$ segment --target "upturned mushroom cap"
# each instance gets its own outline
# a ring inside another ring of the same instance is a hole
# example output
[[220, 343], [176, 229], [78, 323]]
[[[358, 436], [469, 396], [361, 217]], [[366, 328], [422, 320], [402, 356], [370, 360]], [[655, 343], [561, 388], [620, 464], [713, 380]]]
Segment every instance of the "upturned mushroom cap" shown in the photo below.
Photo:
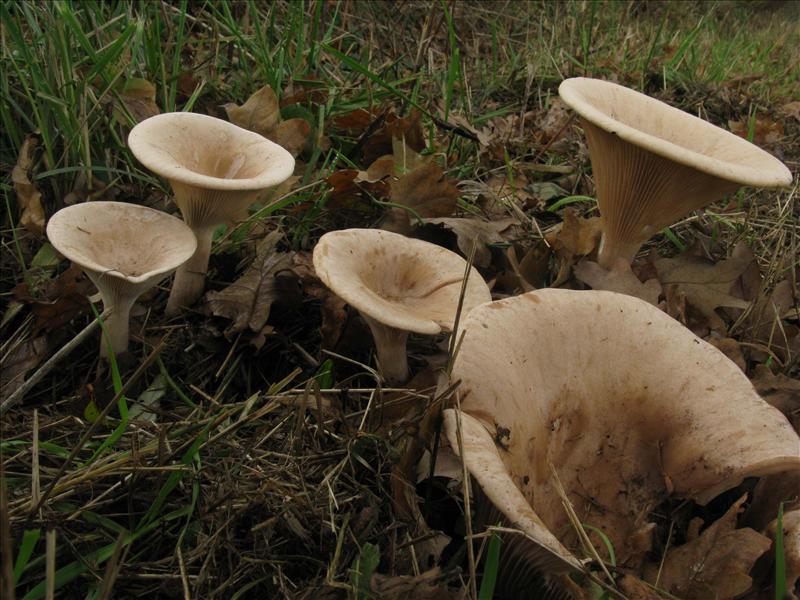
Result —
[[[313, 261], [318, 276], [331, 290], [361, 313], [383, 324], [399, 330], [432, 335], [452, 330], [467, 262], [458, 255], [440, 246], [394, 233], [375, 229], [349, 229], [325, 233], [314, 248]], [[478, 272], [471, 268], [465, 292], [462, 312], [464, 316], [477, 305], [491, 301], [490, 291]]]
[[765, 187], [788, 186], [793, 178], [787, 167], [771, 155], [743, 139], [710, 123], [633, 90], [610, 82], [587, 78], [571, 78], [562, 82], [559, 88], [560, 97], [581, 116], [590, 151], [599, 207], [604, 227], [599, 262], [609, 269], [618, 256], [630, 261], [641, 245], [652, 235], [688, 213], [711, 203], [742, 185]]
[[[549, 465], [555, 468], [559, 480], [580, 521], [605, 531], [622, 563], [631, 555], [637, 534], [647, 523], [648, 513], [671, 494], [704, 503], [747, 478], [800, 469], [800, 440], [784, 416], [760, 398], [744, 374], [722, 353], [653, 306], [636, 298], [610, 292], [544, 289], [475, 308], [464, 323], [465, 334], [451, 376], [460, 381], [461, 423], [465, 465], [491, 501], [542, 547], [531, 556], [562, 554], [566, 567], [574, 557], [564, 553], [534, 524], [542, 523], [564, 545], [575, 548], [572, 530]], [[444, 427], [452, 448], [458, 450], [454, 408], [445, 412]], [[536, 518], [517, 509], [524, 498]], [[506, 473], [497, 473], [501, 463]]]
[[[405, 342], [409, 332], [433, 335], [453, 329], [467, 264], [465, 260], [453, 252], [433, 244], [386, 231], [373, 229], [350, 229], [330, 232], [322, 236], [313, 252], [313, 263], [318, 276], [336, 294], [360, 312], [373, 334], [380, 371], [387, 382], [395, 384], [404, 382], [409, 376]], [[484, 280], [474, 268], [470, 268], [462, 306], [464, 316], [477, 305], [491, 301], [491, 294]]]
[[165, 113], [147, 119], [136, 125], [129, 134], [128, 144], [132, 152], [143, 165], [169, 181], [174, 193], [174, 199], [188, 225], [193, 229], [198, 240], [198, 248], [191, 260], [178, 270], [166, 311], [171, 314], [194, 302], [202, 293], [210, 253], [213, 228], [236, 218], [255, 201], [260, 193], [283, 182], [294, 173], [294, 159], [288, 151], [260, 135], [213, 117], [192, 113]]
[[[47, 225], [47, 236], [57, 251], [82, 268], [97, 287], [107, 308], [113, 308], [116, 314], [109, 318], [107, 329], [111, 330], [118, 326], [120, 331], [109, 331], [116, 352], [123, 351], [127, 345], [127, 330], [128, 310], [137, 297], [171, 273], [193, 255], [198, 242], [191, 230], [183, 221], [163, 212], [134, 204], [107, 201], [84, 202], [64, 208], [53, 215]], [[115, 339], [115, 333], [119, 333], [119, 341]], [[105, 353], [105, 343], [100, 350]]]

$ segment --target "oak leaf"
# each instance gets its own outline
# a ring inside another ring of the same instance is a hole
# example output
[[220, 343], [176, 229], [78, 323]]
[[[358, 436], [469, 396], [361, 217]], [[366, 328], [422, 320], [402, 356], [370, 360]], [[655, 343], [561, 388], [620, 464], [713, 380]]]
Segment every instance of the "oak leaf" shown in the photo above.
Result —
[[744, 495], [720, 518], [698, 535], [699, 520], [690, 525], [690, 533], [695, 535], [694, 539], [670, 551], [664, 560], [660, 573], [657, 565], [653, 565], [646, 571], [646, 578], [653, 583], [658, 576], [659, 587], [687, 600], [713, 598], [721, 600], [735, 597], [746, 592], [753, 585], [749, 572], [758, 558], [770, 549], [771, 543], [767, 537], [749, 528], [736, 529], [737, 516], [748, 496]]
[[427, 164], [404, 175], [390, 184], [390, 199], [394, 204], [405, 208], [391, 208], [383, 228], [394, 231], [405, 232], [410, 228], [410, 214], [417, 218], [429, 218], [446, 217], [452, 214], [455, 209], [460, 192], [453, 181], [445, 178], [442, 168], [433, 164]]
[[499, 234], [518, 223], [517, 219], [510, 218], [494, 221], [486, 221], [475, 218], [459, 218], [445, 217], [423, 219], [424, 223], [442, 226], [455, 234], [458, 247], [462, 254], [466, 257], [470, 255], [474, 242], [475, 246], [474, 264], [483, 268], [489, 267], [491, 263], [491, 251], [489, 247], [492, 244], [501, 243], [506, 240]]
[[707, 318], [712, 329], [726, 331], [725, 323], [715, 311], [718, 307], [747, 308], [749, 303], [730, 294], [731, 287], [750, 264], [749, 258], [732, 258], [715, 263], [691, 254], [685, 253], [673, 258], [664, 258], [654, 261], [662, 286], [675, 286], [677, 290], [684, 294], [687, 301], [696, 308]]
[[264, 86], [251, 95], [244, 104], [240, 106], [233, 103], [223, 105], [230, 121], [236, 125], [259, 134], [282, 146], [294, 156], [298, 156], [308, 146], [312, 130], [311, 126], [305, 119], [295, 118], [283, 121], [280, 112], [280, 107], [277, 96], [270, 86]]
[[559, 270], [556, 278], [551, 286], [556, 287], [567, 280], [571, 269], [578, 257], [591, 255], [599, 243], [602, 231], [600, 217], [594, 217], [586, 219], [580, 217], [574, 208], [568, 207], [563, 214], [563, 222], [544, 236], [546, 240], [553, 250], [559, 263]]
[[233, 322], [226, 332], [226, 336], [249, 329], [258, 334], [265, 325], [270, 313], [271, 305], [277, 299], [276, 273], [291, 266], [291, 254], [274, 251], [283, 234], [275, 230], [257, 244], [255, 259], [240, 278], [221, 291], [209, 291], [205, 296], [206, 309], [211, 314], [229, 319]]
[[610, 270], [606, 270], [597, 263], [584, 259], [574, 267], [574, 272], [577, 279], [588, 285], [595, 290], [604, 290], [616, 292], [639, 298], [658, 307], [658, 299], [662, 291], [661, 285], [657, 279], [652, 279], [642, 282], [633, 272], [629, 263], [620, 257]]

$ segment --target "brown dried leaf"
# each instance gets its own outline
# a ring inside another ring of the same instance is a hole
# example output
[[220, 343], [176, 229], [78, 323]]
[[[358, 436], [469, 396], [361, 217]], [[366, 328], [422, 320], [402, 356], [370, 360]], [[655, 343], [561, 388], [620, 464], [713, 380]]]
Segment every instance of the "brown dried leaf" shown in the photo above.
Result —
[[518, 259], [517, 250], [513, 245], [509, 247], [506, 254], [508, 262], [517, 280], [516, 286], [525, 292], [546, 286], [549, 273], [549, 267], [550, 257], [552, 253], [550, 248], [541, 240], [525, 252], [521, 259]]
[[444, 218], [424, 219], [425, 223], [442, 226], [455, 234], [458, 247], [464, 256], [468, 257], [472, 249], [473, 243], [477, 242], [474, 259], [474, 264], [483, 268], [489, 267], [491, 263], [491, 251], [488, 245], [496, 243], [501, 243], [506, 240], [499, 234], [518, 223], [517, 219], [509, 218], [496, 221], [484, 221], [477, 218]]
[[555, 253], [559, 264], [559, 272], [552, 286], [556, 287], [567, 280], [572, 266], [578, 257], [590, 255], [595, 249], [600, 241], [601, 231], [601, 224], [599, 216], [586, 219], [579, 217], [576, 210], [569, 206], [563, 213], [563, 223], [544, 237]]
[[627, 600], [661, 600], [661, 596], [651, 586], [634, 576], [626, 573], [619, 582], [619, 588]]
[[270, 86], [264, 86], [249, 97], [243, 105], [239, 106], [234, 103], [230, 103], [223, 105], [230, 121], [236, 125], [267, 137], [271, 134], [281, 121], [278, 99], [275, 93]]
[[337, 208], [345, 206], [350, 206], [360, 201], [370, 201], [370, 197], [385, 199], [389, 193], [389, 183], [381, 180], [373, 182], [360, 178], [361, 172], [351, 169], [347, 169], [334, 172], [325, 180], [331, 188], [328, 205], [332, 208]]
[[379, 574], [373, 574], [370, 583], [371, 590], [377, 598], [381, 598], [385, 600], [404, 600], [412, 598], [416, 600], [462, 600], [467, 598], [467, 588], [451, 589], [447, 586], [447, 582], [453, 579], [455, 574], [451, 573], [443, 575], [438, 566], [430, 570], [417, 575], [388, 576]]
[[795, 100], [785, 104], [780, 108], [780, 112], [787, 116], [795, 119], [796, 120], [800, 121], [800, 100]]
[[663, 287], [674, 285], [680, 292], [684, 293], [687, 301], [701, 312], [709, 321], [711, 328], [720, 331], [726, 331], [725, 324], [714, 310], [719, 307], [746, 308], [749, 303], [733, 296], [729, 293], [734, 283], [750, 264], [749, 258], [732, 258], [715, 263], [693, 255], [684, 253], [674, 258], [668, 259], [657, 259], [654, 263]]
[[349, 132], [352, 134], [359, 134], [365, 131], [371, 125], [378, 115], [378, 113], [360, 108], [343, 115], [333, 118], [333, 123], [335, 127]]
[[392, 175], [396, 175], [396, 167], [394, 155], [385, 155], [373, 161], [366, 171], [359, 171], [355, 181], [360, 182], [365, 182], [374, 183]]
[[[747, 591], [753, 583], [749, 573], [755, 561], [771, 547], [771, 540], [750, 528], [736, 529], [737, 516], [748, 496], [744, 495], [718, 520], [713, 523], [695, 539], [670, 551], [664, 560], [660, 575], [659, 586], [680, 597], [688, 600], [714, 598], [721, 600], [735, 597]], [[646, 579], [654, 583], [658, 570], [657, 566], [647, 570]]]
[[633, 272], [629, 263], [623, 259], [618, 259], [610, 271], [605, 269], [595, 262], [584, 259], [574, 267], [574, 272], [577, 279], [588, 285], [595, 290], [604, 290], [616, 292], [640, 298], [653, 305], [658, 306], [658, 299], [661, 293], [661, 285], [657, 279], [650, 279], [642, 283]]
[[24, 383], [26, 373], [38, 365], [45, 356], [47, 349], [47, 341], [45, 336], [39, 336], [21, 343], [14, 347], [4, 359], [0, 371], [0, 397], [6, 398], [16, 390]]
[[751, 381], [757, 391], [764, 400], [779, 410], [790, 420], [796, 429], [800, 432], [800, 380], [794, 379], [782, 374], [774, 375], [767, 365], [756, 365], [755, 374]]
[[[433, 218], [450, 216], [455, 209], [460, 192], [453, 181], [445, 178], [442, 169], [437, 165], [429, 164], [408, 173], [390, 184], [390, 199], [393, 203], [407, 207], [421, 218]], [[410, 226], [410, 220], [408, 211], [398, 208], [392, 208], [389, 212], [388, 218], [384, 228], [396, 231], [407, 231]]]
[[305, 119], [299, 118], [294, 118], [279, 123], [276, 128], [272, 131], [268, 137], [284, 148], [296, 158], [303, 150], [308, 149], [310, 137], [312, 132], [311, 126]]
[[242, 276], [222, 291], [209, 291], [205, 296], [206, 310], [211, 314], [233, 320], [226, 334], [243, 331], [247, 328], [257, 333], [261, 331], [268, 319], [271, 307], [277, 296], [276, 283], [276, 273], [283, 269], [289, 268], [291, 264], [291, 254], [275, 252], [275, 247], [283, 235], [280, 231], [274, 231], [259, 242], [255, 259]]
[[343, 332], [347, 320], [346, 303], [323, 284], [316, 274], [313, 265], [312, 254], [308, 252], [298, 252], [293, 255], [290, 270], [297, 276], [304, 293], [320, 301], [321, 305], [322, 322], [321, 327], [322, 348], [331, 349], [335, 348]]
[[746, 362], [739, 344], [734, 338], [723, 338], [712, 336], [705, 341], [707, 341], [718, 349], [737, 365], [743, 372], [746, 372]]
[[44, 283], [40, 292], [36, 297], [32, 296], [30, 291], [25, 283], [20, 284], [11, 291], [18, 300], [31, 304], [31, 311], [34, 317], [34, 336], [42, 331], [47, 332], [63, 327], [76, 317], [88, 313], [90, 304], [88, 298], [95, 290], [94, 285], [77, 265], [73, 264], [57, 277]]
[[[131, 78], [126, 81], [120, 94], [120, 100], [124, 106], [133, 118], [136, 123], [140, 122], [146, 119], [159, 114], [161, 112], [155, 101], [156, 95], [156, 88], [154, 84], [147, 80], [139, 78]], [[117, 106], [115, 107], [117, 119], [123, 124], [127, 121]]]
[[386, 115], [383, 126], [367, 138], [363, 146], [364, 160], [366, 164], [370, 164], [376, 159], [387, 154], [394, 153], [395, 140], [400, 141], [417, 154], [426, 148], [424, 135], [421, 124], [421, 114], [419, 110], [413, 108], [407, 117], [399, 117], [391, 112]]
[[[775, 121], [765, 118], [756, 118], [753, 129], [752, 143], [760, 146], [767, 145], [772, 145], [781, 141], [784, 135], [784, 130], [783, 123], [779, 121]], [[732, 133], [745, 139], [750, 139], [750, 123], [747, 121], [735, 121], [729, 120], [728, 124]]]
[[44, 211], [41, 200], [41, 194], [28, 178], [28, 171], [33, 167], [33, 153], [38, 143], [38, 139], [30, 135], [25, 138], [21, 147], [16, 165], [12, 169], [11, 176], [20, 212], [20, 224], [39, 238], [43, 235], [45, 222]]

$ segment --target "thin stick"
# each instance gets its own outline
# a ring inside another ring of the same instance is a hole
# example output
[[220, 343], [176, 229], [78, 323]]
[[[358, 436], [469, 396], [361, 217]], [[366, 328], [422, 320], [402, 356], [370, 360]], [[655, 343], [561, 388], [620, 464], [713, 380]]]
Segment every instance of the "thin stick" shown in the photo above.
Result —
[[63, 346], [28, 379], [19, 388], [0, 403], [0, 415], [4, 414], [7, 410], [22, 400], [26, 394], [50, 372], [55, 366], [59, 362], [86, 339], [97, 328], [101, 321], [105, 321], [110, 314], [111, 310], [104, 310], [96, 319], [91, 322], [69, 342]]
[[49, 529], [46, 533], [46, 600], [53, 600], [55, 595], [55, 591], [56, 537], [56, 529]]

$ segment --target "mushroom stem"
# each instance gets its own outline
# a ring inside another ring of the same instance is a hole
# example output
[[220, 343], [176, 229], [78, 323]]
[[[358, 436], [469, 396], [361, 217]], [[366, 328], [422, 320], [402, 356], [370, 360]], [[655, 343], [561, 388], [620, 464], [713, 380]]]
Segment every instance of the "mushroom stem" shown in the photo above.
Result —
[[374, 319], [362, 313], [362, 316], [370, 328], [375, 344], [379, 371], [388, 384], [395, 385], [404, 383], [408, 380], [409, 372], [406, 349], [408, 332], [397, 329], [381, 323]]
[[130, 311], [135, 299], [128, 300], [121, 302], [106, 302], [105, 296], [103, 300], [104, 308], [110, 309], [110, 313], [103, 325], [103, 331], [100, 350], [100, 356], [107, 359], [109, 355], [109, 344], [113, 352], [116, 357], [117, 356], [127, 351], [129, 338], [129, 327]]
[[168, 300], [166, 310], [166, 315], [174, 315], [180, 312], [182, 307], [189, 306], [199, 299], [203, 292], [206, 272], [207, 272], [212, 242], [213, 228], [193, 228], [192, 228], [197, 240], [197, 248], [193, 256], [176, 270], [175, 277]]
[[623, 258], [628, 264], [632, 263], [641, 244], [638, 240], [631, 243], [612, 238], [607, 232], [603, 232], [598, 251], [598, 264], [607, 270], [611, 270], [619, 258]]

